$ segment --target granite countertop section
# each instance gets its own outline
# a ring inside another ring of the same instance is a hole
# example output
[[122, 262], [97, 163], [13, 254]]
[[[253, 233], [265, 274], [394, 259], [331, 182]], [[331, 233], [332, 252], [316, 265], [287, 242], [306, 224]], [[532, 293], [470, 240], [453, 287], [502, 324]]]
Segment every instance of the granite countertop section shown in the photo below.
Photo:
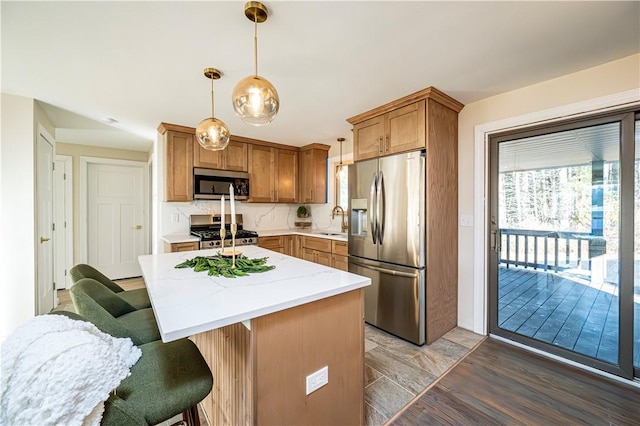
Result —
[[295, 228], [293, 229], [260, 230], [258, 233], [259, 237], [277, 236], [284, 235], [298, 235], [309, 236], [334, 240], [348, 242], [348, 233], [340, 233], [339, 231], [325, 230], [311, 230], [299, 229]]
[[[268, 264], [276, 266], [273, 270], [243, 277], [229, 278], [209, 276], [206, 272], [194, 272], [192, 268], [176, 269], [175, 265], [193, 257], [195, 252], [179, 252], [140, 256], [139, 261], [163, 342], [167, 342], [266, 315], [368, 286], [371, 282], [369, 278], [310, 262], [254, 246], [241, 246], [240, 250], [249, 258], [268, 257]], [[198, 255], [205, 256], [217, 253], [217, 249], [199, 251]]]
[[162, 237], [162, 240], [170, 244], [174, 243], [193, 242], [199, 242], [200, 238], [196, 236], [192, 235], [166, 235]]

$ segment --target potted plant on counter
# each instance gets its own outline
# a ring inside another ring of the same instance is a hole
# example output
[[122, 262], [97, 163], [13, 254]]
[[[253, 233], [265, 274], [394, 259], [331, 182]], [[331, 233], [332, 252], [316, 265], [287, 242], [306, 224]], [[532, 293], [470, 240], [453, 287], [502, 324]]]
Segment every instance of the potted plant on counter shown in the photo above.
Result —
[[296, 214], [299, 219], [304, 219], [295, 222], [295, 226], [305, 228], [305, 227], [309, 227], [313, 224], [312, 223], [308, 218], [309, 218], [311, 214], [309, 206], [301, 205], [296, 209]]
[[310, 215], [310, 209], [306, 206], [302, 205], [298, 207], [296, 213], [298, 218], [308, 218]]

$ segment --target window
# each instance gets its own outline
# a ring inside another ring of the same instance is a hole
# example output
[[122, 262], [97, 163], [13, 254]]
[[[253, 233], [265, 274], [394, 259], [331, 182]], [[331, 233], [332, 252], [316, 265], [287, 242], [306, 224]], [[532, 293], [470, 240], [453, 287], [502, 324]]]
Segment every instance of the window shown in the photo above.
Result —
[[342, 169], [339, 163], [335, 163], [335, 206], [341, 206], [346, 212], [348, 208], [348, 163], [343, 163]]

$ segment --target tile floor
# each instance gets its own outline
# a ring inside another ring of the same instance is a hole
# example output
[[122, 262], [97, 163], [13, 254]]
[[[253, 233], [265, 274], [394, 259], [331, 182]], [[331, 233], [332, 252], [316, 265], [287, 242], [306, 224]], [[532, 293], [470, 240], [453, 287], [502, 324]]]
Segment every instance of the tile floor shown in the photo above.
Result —
[[428, 346], [416, 346], [367, 324], [365, 324], [365, 425], [370, 426], [383, 425], [454, 364], [469, 353], [484, 337], [458, 327]]

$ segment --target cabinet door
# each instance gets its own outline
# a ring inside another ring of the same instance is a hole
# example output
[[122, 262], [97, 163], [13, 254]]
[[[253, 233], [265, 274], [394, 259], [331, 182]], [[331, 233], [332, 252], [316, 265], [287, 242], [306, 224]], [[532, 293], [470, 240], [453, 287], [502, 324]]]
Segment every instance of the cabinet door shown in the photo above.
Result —
[[316, 251], [315, 254], [316, 257], [315, 262], [322, 265], [330, 267], [332, 262], [331, 261], [331, 257], [332, 257], [331, 253], [319, 251]]
[[216, 169], [224, 169], [223, 156], [224, 151], [215, 151], [204, 149], [197, 141], [194, 137], [194, 167]]
[[258, 246], [264, 248], [276, 251], [279, 251], [279, 249], [283, 248], [283, 236], [272, 236], [268, 237], [258, 237]]
[[198, 250], [199, 248], [199, 243], [197, 242], [183, 242], [181, 243], [171, 243], [169, 246], [171, 252], [182, 252]]
[[277, 171], [276, 182], [276, 201], [283, 203], [292, 203], [296, 202], [297, 188], [298, 162], [298, 152], [279, 149], [277, 151], [277, 160], [276, 167]]
[[247, 144], [242, 142], [231, 141], [224, 151], [224, 170], [247, 172], [248, 170], [248, 163]]
[[171, 131], [167, 131], [165, 135], [165, 170], [166, 174], [165, 197], [166, 201], [189, 201], [193, 199], [193, 145], [194, 135], [186, 133]]
[[291, 256], [294, 256], [295, 248], [294, 240], [294, 236], [292, 235], [284, 235], [283, 238], [284, 250], [284, 254]]
[[385, 126], [386, 132], [384, 143], [384, 154], [391, 154], [425, 148], [426, 144], [425, 134], [426, 130], [425, 121], [425, 101], [420, 101], [387, 113]]
[[354, 161], [377, 157], [383, 153], [382, 148], [382, 140], [384, 133], [385, 116], [378, 116], [354, 125], [353, 129], [354, 147]]
[[327, 163], [328, 151], [323, 149], [314, 149], [302, 150], [300, 154], [299, 183], [299, 188], [298, 201], [304, 203], [326, 203], [327, 192], [326, 188], [327, 182]]
[[249, 157], [250, 193], [249, 202], [271, 202], [275, 201], [275, 180], [276, 172], [275, 168], [276, 156], [276, 149], [259, 145], [249, 145]]
[[344, 271], [348, 271], [348, 257], [346, 256], [334, 254], [332, 256], [332, 262], [331, 266], [334, 268], [339, 269]]
[[309, 261], [314, 262], [316, 261], [315, 256], [315, 251], [311, 249], [305, 248], [303, 248], [302, 253], [302, 257], [303, 259]]
[[305, 248], [331, 253], [332, 245], [332, 241], [328, 239], [315, 237], [311, 237], [303, 236], [302, 246]]

